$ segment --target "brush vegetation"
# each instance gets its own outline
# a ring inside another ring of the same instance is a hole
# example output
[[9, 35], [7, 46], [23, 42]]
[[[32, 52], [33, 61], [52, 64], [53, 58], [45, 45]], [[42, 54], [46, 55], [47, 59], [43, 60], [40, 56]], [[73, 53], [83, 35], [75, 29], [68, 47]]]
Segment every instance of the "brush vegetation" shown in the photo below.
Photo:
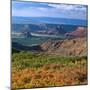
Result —
[[79, 57], [80, 56], [70, 57], [64, 57], [57, 55], [49, 55], [41, 53], [35, 53], [24, 51], [18, 52], [14, 51], [16, 52], [13, 52], [12, 57], [12, 89], [29, 88], [44, 87], [59, 86], [74, 85], [87, 84], [87, 56], [83, 56]]

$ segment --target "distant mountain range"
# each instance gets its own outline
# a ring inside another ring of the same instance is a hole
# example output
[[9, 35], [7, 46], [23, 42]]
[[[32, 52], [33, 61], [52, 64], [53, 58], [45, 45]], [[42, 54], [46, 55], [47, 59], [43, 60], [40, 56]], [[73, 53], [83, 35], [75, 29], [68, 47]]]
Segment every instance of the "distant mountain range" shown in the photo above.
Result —
[[41, 23], [54, 24], [58, 24], [71, 25], [78, 25], [87, 26], [87, 20], [73, 19], [59, 18], [45, 17], [12, 17], [12, 24], [31, 24], [35, 23], [33, 24]]
[[85, 37], [87, 36], [87, 28], [85, 27], [77, 27], [75, 30], [71, 31], [67, 31], [63, 30], [63, 28], [50, 29], [46, 30], [39, 30], [32, 32], [31, 32], [27, 30], [23, 31], [23, 30], [20, 32], [14, 32], [13, 30], [12, 34], [12, 38], [24, 38], [33, 37], [31, 36], [36, 37], [43, 37], [56, 38], [63, 39], [68, 38], [72, 38]]

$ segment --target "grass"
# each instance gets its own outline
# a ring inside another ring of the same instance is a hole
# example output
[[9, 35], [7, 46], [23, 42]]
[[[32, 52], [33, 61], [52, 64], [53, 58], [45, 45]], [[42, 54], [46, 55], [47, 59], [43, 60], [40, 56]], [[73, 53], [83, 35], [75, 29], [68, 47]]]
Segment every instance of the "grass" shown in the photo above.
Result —
[[87, 84], [87, 56], [77, 57], [79, 56], [75, 57], [67, 57], [57, 56], [47, 55], [42, 53], [38, 53], [34, 54], [36, 53], [26, 52], [19, 52], [17, 53], [13, 53], [12, 56], [12, 87], [13, 89], [22, 88], [29, 88], [44, 87], [59, 86], [72, 85]]

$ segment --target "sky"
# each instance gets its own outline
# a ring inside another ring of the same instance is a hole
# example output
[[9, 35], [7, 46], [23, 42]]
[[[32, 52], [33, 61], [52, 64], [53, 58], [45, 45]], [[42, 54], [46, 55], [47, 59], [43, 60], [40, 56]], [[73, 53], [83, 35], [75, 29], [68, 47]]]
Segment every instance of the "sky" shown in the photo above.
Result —
[[77, 19], [86, 20], [87, 18], [87, 6], [85, 5], [78, 5], [66, 4], [62, 4], [48, 3], [42, 3], [38, 2], [40, 3], [34, 2], [24, 2], [12, 1], [12, 16], [21, 17], [49, 17], [58, 18]]

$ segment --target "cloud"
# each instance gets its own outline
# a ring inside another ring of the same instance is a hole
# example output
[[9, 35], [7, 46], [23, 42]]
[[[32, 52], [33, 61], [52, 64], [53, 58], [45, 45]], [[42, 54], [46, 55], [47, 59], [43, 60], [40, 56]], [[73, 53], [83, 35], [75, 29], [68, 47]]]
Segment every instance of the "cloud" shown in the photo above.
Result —
[[12, 10], [12, 16], [16, 16], [29, 17], [45, 17], [48, 16], [46, 17], [50, 16], [48, 12], [48, 9], [47, 8], [39, 7], [35, 8], [37, 7], [28, 7], [30, 8], [17, 9]]
[[86, 6], [82, 5], [74, 5], [70, 4], [72, 5], [66, 4], [49, 4], [47, 5], [53, 7], [57, 9], [68, 10], [82, 10], [80, 11], [85, 10], [88, 8]]
[[30, 2], [21, 2], [13, 1], [12, 6], [12, 16], [17, 16], [32, 17], [51, 17], [66, 18], [81, 19], [86, 19], [87, 15], [86, 16], [87, 10], [87, 6], [83, 5], [79, 5], [65, 4], [56, 4], [44, 3]]
[[47, 8], [39, 7], [40, 8], [36, 8], [42, 11], [47, 11], [48, 9]]
[[46, 8], [51, 8], [51, 6], [48, 6], [47, 3], [43, 3], [31, 2], [24, 2], [12, 1], [12, 6], [17, 9], [23, 8], [21, 9], [25, 8], [34, 7], [38, 8], [39, 7], [43, 8], [41, 7]]
[[72, 9], [72, 5], [60, 4], [48, 4], [48, 6], [55, 7], [53, 8], [60, 9]]

